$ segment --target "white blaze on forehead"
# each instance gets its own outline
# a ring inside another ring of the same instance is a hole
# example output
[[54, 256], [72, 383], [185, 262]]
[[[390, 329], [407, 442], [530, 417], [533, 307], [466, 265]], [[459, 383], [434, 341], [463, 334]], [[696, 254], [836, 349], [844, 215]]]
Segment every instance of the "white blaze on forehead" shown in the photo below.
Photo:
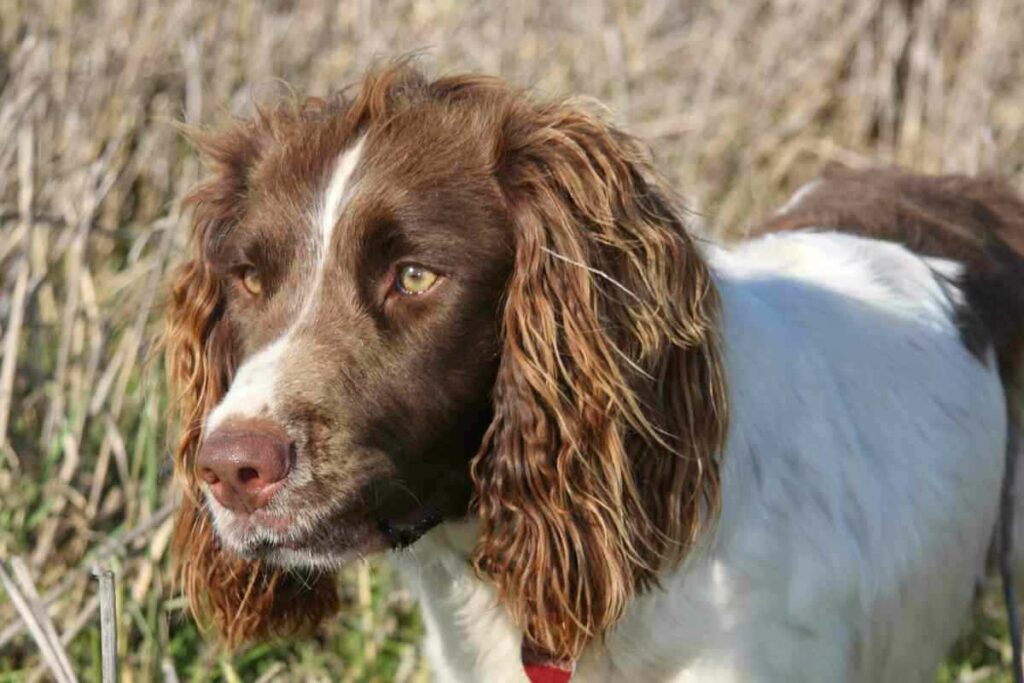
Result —
[[322, 208], [320, 212], [320, 244], [322, 248], [321, 262], [326, 259], [323, 255], [327, 252], [335, 226], [341, 214], [343, 204], [347, 197], [346, 191], [350, 184], [350, 180], [360, 158], [365, 136], [363, 136], [355, 144], [340, 155], [337, 160], [328, 186], [323, 198]]
[[273, 404], [273, 393], [277, 380], [281, 360], [284, 355], [288, 340], [287, 333], [246, 360], [238, 370], [227, 393], [221, 401], [209, 414], [206, 421], [206, 433], [210, 434], [229, 417], [254, 417], [266, 413]]
[[294, 333], [313, 311], [325, 276], [326, 264], [335, 227], [351, 194], [351, 179], [360, 159], [365, 135], [353, 145], [342, 152], [336, 160], [321, 199], [313, 212], [317, 259], [316, 268], [307, 285], [307, 290], [299, 315], [281, 336], [246, 360], [238, 370], [224, 398], [206, 417], [205, 433], [210, 434], [229, 417], [254, 417], [270, 413], [275, 405], [275, 392], [283, 363], [288, 356]]

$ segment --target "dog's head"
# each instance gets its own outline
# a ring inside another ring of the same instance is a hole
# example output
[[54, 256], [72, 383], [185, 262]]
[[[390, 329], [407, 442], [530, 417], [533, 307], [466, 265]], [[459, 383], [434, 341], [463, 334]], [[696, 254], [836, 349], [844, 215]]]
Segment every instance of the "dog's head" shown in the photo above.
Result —
[[176, 466], [187, 490], [175, 536], [186, 589], [198, 608], [211, 607], [228, 639], [233, 642], [307, 626], [336, 609], [331, 570], [351, 558], [408, 544], [443, 519], [477, 515], [482, 529], [474, 560], [534, 645], [569, 658], [615, 621], [629, 597], [651, 584], [660, 565], [682, 554], [717, 506], [717, 454], [725, 434], [725, 394], [715, 335], [716, 296], [705, 265], [634, 141], [579, 107], [539, 103], [491, 78], [464, 76], [430, 81], [406, 64], [369, 74], [351, 95], [266, 109], [226, 130], [193, 135], [213, 174], [186, 199], [193, 213], [192, 256], [177, 276], [169, 316], [169, 363], [182, 402], [184, 426]]

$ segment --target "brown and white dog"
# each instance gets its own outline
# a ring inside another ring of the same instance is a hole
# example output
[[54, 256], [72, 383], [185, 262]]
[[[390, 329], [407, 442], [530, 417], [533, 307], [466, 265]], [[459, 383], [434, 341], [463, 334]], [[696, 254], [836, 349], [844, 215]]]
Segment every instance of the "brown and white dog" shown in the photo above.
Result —
[[1024, 334], [1024, 205], [999, 181], [835, 169], [800, 193], [753, 238], [729, 248], [696, 242], [636, 140], [570, 103], [542, 103], [489, 77], [457, 76], [431, 81], [407, 64], [371, 72], [356, 88], [331, 98], [270, 107], [225, 129], [193, 135], [213, 172], [186, 200], [193, 213], [192, 256], [178, 274], [169, 313], [169, 363], [182, 400], [184, 427], [175, 465], [186, 490], [175, 538], [185, 588], [197, 611], [212, 614], [230, 643], [302, 630], [330, 616], [337, 608], [333, 570], [356, 557], [411, 546], [395, 558], [422, 600], [430, 659], [439, 680], [536, 680], [575, 667], [574, 680], [926, 681], [957, 632], [982, 572], [997, 518], [1005, 457], [1019, 425]]

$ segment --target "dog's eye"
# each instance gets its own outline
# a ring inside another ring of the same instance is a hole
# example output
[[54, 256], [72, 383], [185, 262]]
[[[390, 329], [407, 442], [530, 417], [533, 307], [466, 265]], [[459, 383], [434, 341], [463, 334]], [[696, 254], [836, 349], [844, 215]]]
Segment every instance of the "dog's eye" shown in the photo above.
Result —
[[406, 265], [401, 268], [395, 281], [395, 287], [400, 293], [410, 295], [417, 295], [425, 293], [434, 286], [438, 279], [439, 275], [423, 267], [414, 265]]
[[252, 296], [257, 297], [261, 295], [262, 291], [262, 284], [260, 276], [256, 268], [251, 266], [243, 269], [240, 273], [240, 278], [243, 288]]

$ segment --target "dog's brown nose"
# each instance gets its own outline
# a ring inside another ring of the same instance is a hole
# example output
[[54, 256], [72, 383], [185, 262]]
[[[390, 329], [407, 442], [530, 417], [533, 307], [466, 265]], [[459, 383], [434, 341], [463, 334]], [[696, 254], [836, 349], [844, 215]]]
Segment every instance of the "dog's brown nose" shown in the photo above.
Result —
[[259, 418], [227, 421], [206, 438], [201, 448], [198, 460], [200, 475], [209, 485], [216, 500], [234, 512], [252, 512], [268, 504], [274, 493], [283, 485], [291, 466], [290, 440], [284, 430], [270, 420]]

